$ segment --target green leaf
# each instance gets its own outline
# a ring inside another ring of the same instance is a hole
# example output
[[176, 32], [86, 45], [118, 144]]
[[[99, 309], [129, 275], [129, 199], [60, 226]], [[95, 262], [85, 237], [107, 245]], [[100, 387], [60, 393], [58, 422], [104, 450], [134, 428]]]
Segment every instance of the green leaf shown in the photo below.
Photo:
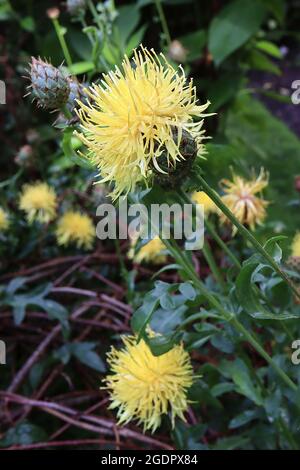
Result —
[[179, 40], [187, 51], [187, 60], [192, 61], [196, 59], [201, 56], [203, 50], [207, 40], [207, 34], [205, 30], [198, 30], [180, 37]]
[[136, 28], [139, 22], [140, 18], [140, 13], [138, 9], [133, 5], [127, 5], [119, 7], [118, 12], [118, 16], [116, 19], [115, 24], [118, 29], [119, 34], [124, 46], [126, 44], [127, 40], [131, 34]]
[[241, 394], [245, 396], [255, 403], [258, 407], [263, 405], [263, 399], [261, 395], [260, 388], [256, 387], [251, 377], [247, 365], [239, 358], [234, 361], [224, 361], [221, 366], [221, 372], [225, 373], [225, 375], [231, 377], [236, 386], [236, 391]]
[[173, 438], [175, 442], [177, 449], [188, 450], [207, 450], [208, 448], [206, 445], [199, 442], [204, 435], [207, 429], [207, 425], [200, 423], [202, 424], [193, 425], [191, 426], [181, 421], [178, 421], [173, 431]]
[[228, 450], [241, 449], [249, 442], [249, 438], [244, 437], [240, 436], [232, 436], [230, 437], [222, 438], [217, 441], [217, 443], [210, 447], [210, 449], [215, 450]]
[[189, 300], [193, 300], [196, 298], [197, 294], [194, 288], [190, 282], [186, 282], [181, 284], [180, 283], [179, 290], [184, 297]]
[[219, 108], [223, 106], [235, 98], [237, 93], [241, 87], [243, 82], [243, 76], [237, 72], [233, 77], [231, 73], [224, 74], [226, 73], [222, 73], [222, 77], [217, 80], [212, 81], [211, 85], [209, 85], [207, 95], [208, 93], [208, 98], [211, 103], [209, 110], [211, 112], [216, 112]]
[[58, 359], [64, 363], [62, 364], [67, 364], [70, 360], [71, 356], [75, 357], [83, 364], [100, 372], [105, 372], [106, 368], [104, 363], [101, 358], [93, 349], [96, 347], [96, 343], [92, 342], [76, 342], [72, 343], [65, 343], [62, 347], [55, 351], [54, 355], [53, 355], [55, 359]]
[[150, 348], [153, 355], [155, 356], [159, 356], [166, 353], [173, 348], [177, 341], [175, 337], [173, 336], [167, 336], [169, 337], [161, 336], [150, 337], [146, 336], [146, 342]]
[[231, 383], [226, 382], [215, 385], [211, 390], [211, 392], [214, 397], [217, 397], [222, 395], [226, 393], [229, 393], [235, 390], [235, 385]]
[[79, 62], [72, 64], [73, 65], [69, 68], [72, 75], [78, 75], [86, 73], [91, 71], [94, 70], [95, 67], [93, 62], [89, 61], [82, 61], [80, 62]]
[[15, 445], [27, 445], [32, 444], [36, 442], [43, 442], [47, 440], [47, 434], [42, 428], [38, 426], [25, 421], [19, 424], [14, 427], [9, 429], [0, 443], [0, 447], [7, 447]]
[[247, 313], [254, 318], [262, 320], [286, 320], [295, 318], [299, 318], [299, 314], [289, 312], [281, 313], [272, 313], [262, 304], [257, 294], [254, 290], [254, 275], [257, 274], [260, 266], [257, 262], [251, 262], [244, 265], [243, 266], [236, 280], [236, 295], [241, 305], [245, 311]]
[[243, 412], [234, 417], [229, 423], [229, 429], [235, 429], [240, 427], [258, 418], [260, 414], [260, 411], [256, 409], [257, 410], [246, 410]]
[[262, 0], [262, 1], [266, 6], [271, 13], [273, 14], [276, 19], [281, 25], [284, 24], [285, 17], [288, 3], [284, 0]]
[[277, 236], [270, 238], [264, 245], [264, 249], [268, 252], [277, 263], [280, 263], [282, 259], [282, 250], [278, 242], [282, 241], [287, 239], [289, 237], [283, 236]]
[[133, 330], [138, 336], [138, 341], [144, 336], [147, 326], [150, 322], [154, 313], [158, 307], [162, 299], [162, 303], [168, 310], [170, 306], [172, 310], [174, 305], [172, 300], [170, 294], [176, 290], [179, 284], [170, 284], [161, 281], [157, 281], [153, 290], [147, 293], [144, 299], [143, 303], [135, 312], [132, 317], [131, 322], [131, 326]]
[[58, 320], [61, 324], [63, 329], [64, 334], [67, 335], [69, 331], [70, 328], [68, 320], [68, 312], [66, 308], [62, 305], [57, 302], [50, 299], [44, 299], [41, 301], [35, 303], [45, 310], [47, 312], [50, 319], [54, 319]]
[[175, 306], [174, 300], [172, 295], [166, 293], [162, 295], [160, 299], [160, 303], [161, 307], [165, 310], [172, 310]]
[[151, 319], [150, 324], [151, 328], [156, 332], [166, 335], [171, 333], [175, 331], [181, 324], [184, 319], [184, 315], [188, 308], [186, 305], [181, 305], [169, 310], [163, 309], [157, 309], [154, 313]]
[[15, 293], [19, 288], [24, 286], [27, 280], [27, 278], [25, 277], [18, 277], [9, 282], [9, 283], [6, 289], [6, 293], [9, 295], [14, 295]]
[[255, 45], [257, 49], [258, 49], [270, 55], [275, 58], [279, 59], [282, 58], [282, 54], [279, 48], [276, 44], [269, 41], [263, 40], [259, 41], [257, 41]]
[[25, 307], [25, 305], [20, 303], [21, 304], [12, 305], [13, 309], [13, 313], [14, 321], [16, 326], [20, 325], [23, 321], [25, 317], [26, 312]]
[[160, 303], [160, 299], [154, 297], [151, 293], [146, 295], [143, 305], [136, 310], [133, 315], [131, 319], [131, 326], [133, 330], [138, 336], [139, 340], [143, 336], [148, 325], [154, 312]]
[[143, 25], [134, 33], [129, 36], [125, 51], [128, 56], [131, 56], [133, 49], [134, 49], [141, 44], [146, 30], [147, 29], [146, 25]]
[[213, 20], [210, 26], [209, 31], [208, 47], [216, 64], [219, 65], [231, 54], [240, 47], [252, 36], [258, 31], [260, 26], [266, 15], [266, 9], [262, 3], [258, 0], [235, 0], [224, 7], [221, 11]]
[[96, 346], [95, 343], [89, 342], [82, 342], [78, 343], [72, 343], [71, 348], [72, 353], [79, 361], [88, 366], [102, 373], [106, 370], [104, 363], [98, 354], [92, 350]]
[[269, 72], [279, 76], [280, 74], [281, 76], [281, 71], [279, 67], [273, 62], [263, 53], [261, 51], [253, 50], [250, 53], [249, 59], [249, 63], [251, 67], [255, 70], [259, 70]]
[[34, 18], [30, 16], [25, 16], [27, 17], [22, 18], [20, 22], [21, 27], [26, 31], [32, 33], [35, 29], [35, 23]]

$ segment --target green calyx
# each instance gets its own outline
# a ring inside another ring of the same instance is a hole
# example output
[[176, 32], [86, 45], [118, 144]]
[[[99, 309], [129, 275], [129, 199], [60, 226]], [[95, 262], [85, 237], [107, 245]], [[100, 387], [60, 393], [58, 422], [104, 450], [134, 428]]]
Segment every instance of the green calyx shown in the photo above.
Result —
[[[192, 166], [197, 154], [197, 146], [195, 141], [191, 135], [187, 131], [183, 130], [179, 146], [180, 154], [184, 157], [175, 162], [171, 162], [167, 150], [164, 151], [157, 161], [158, 165], [162, 172], [153, 166], [154, 183], [158, 184], [163, 187], [174, 188], [179, 185], [180, 186], [190, 173]], [[178, 142], [178, 131], [176, 127], [172, 130], [174, 141]]]

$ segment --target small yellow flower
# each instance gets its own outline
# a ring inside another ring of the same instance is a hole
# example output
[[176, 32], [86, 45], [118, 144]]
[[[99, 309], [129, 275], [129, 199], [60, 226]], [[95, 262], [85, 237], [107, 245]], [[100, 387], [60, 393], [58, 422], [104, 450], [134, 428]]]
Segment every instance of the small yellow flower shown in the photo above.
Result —
[[7, 213], [0, 207], [0, 232], [3, 232], [7, 230], [9, 226], [9, 221]]
[[[225, 179], [221, 181], [221, 186], [225, 193], [225, 194], [222, 198], [223, 203], [227, 206], [239, 221], [240, 223], [248, 225], [253, 230], [256, 224], [262, 224], [266, 216], [266, 207], [268, 206], [269, 202], [256, 195], [258, 193], [262, 191], [268, 184], [268, 175], [261, 169], [259, 176], [248, 181], [239, 176], [234, 175], [232, 181]], [[222, 213], [220, 216], [222, 223], [230, 223], [226, 216]], [[233, 228], [233, 233], [236, 233], [237, 229]]]
[[[78, 114], [81, 121], [82, 133], [78, 135], [89, 149], [88, 158], [99, 168], [103, 182], [114, 182], [115, 187], [113, 193], [115, 198], [134, 189], [136, 184], [143, 179], [148, 182], [154, 167], [161, 172], [159, 158], [164, 151], [168, 151], [168, 165], [172, 166], [184, 158], [179, 149], [183, 129], [187, 131], [196, 142], [199, 155], [203, 150], [203, 133], [202, 128], [204, 112], [210, 103], [201, 106], [197, 105], [196, 89], [193, 85], [192, 80], [188, 81], [181, 67], [179, 73], [171, 66], [163, 55], [158, 56], [153, 50], [149, 51], [142, 46], [138, 52], [135, 49], [132, 64], [126, 55], [121, 67], [105, 75], [100, 85], [93, 84], [86, 92], [91, 100], [86, 104], [79, 102]], [[174, 140], [173, 130], [178, 130], [178, 138]], [[193, 123], [194, 117], [201, 119]]]
[[167, 255], [163, 252], [167, 249], [158, 236], [157, 236], [151, 240], [141, 247], [137, 253], [135, 253], [135, 247], [138, 239], [132, 239], [131, 244], [131, 249], [129, 250], [128, 257], [133, 260], [137, 263], [140, 264], [144, 262], [146, 263], [159, 264], [164, 264], [167, 260]]
[[59, 219], [57, 228], [56, 233], [58, 244], [63, 246], [75, 243], [78, 248], [91, 249], [96, 235], [95, 228], [92, 219], [88, 216], [79, 212], [75, 211], [68, 211]]
[[193, 382], [193, 371], [189, 355], [184, 349], [182, 344], [174, 346], [171, 350], [161, 356], [154, 356], [143, 339], [137, 344], [135, 337], [122, 337], [125, 347], [119, 351], [113, 348], [108, 355], [108, 362], [113, 373], [106, 378], [106, 388], [110, 391], [111, 409], [118, 408], [117, 416], [120, 424], [126, 424], [132, 420], [138, 420], [138, 424], [143, 424], [144, 431], [149, 430], [153, 432], [160, 426], [162, 415], [171, 412], [172, 425], [177, 416], [184, 420], [184, 413], [188, 407], [187, 392]]
[[47, 183], [37, 182], [31, 184], [27, 184], [23, 186], [21, 196], [20, 195], [19, 208], [24, 211], [25, 211], [28, 222], [31, 223], [35, 220], [41, 223], [48, 223], [53, 220], [56, 216], [57, 200], [55, 192]]
[[300, 232], [296, 234], [292, 242], [292, 256], [295, 257], [299, 257], [300, 259]]
[[218, 212], [218, 208], [209, 196], [203, 191], [198, 191], [200, 192], [194, 192], [192, 195], [192, 200], [197, 204], [203, 205], [204, 211], [204, 215], [208, 215], [211, 213], [216, 213]]

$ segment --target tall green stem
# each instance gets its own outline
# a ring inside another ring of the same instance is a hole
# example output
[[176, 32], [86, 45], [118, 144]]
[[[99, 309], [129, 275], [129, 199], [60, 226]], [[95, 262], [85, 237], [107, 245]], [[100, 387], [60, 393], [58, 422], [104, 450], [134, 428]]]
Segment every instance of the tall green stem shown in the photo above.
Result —
[[246, 227], [241, 224], [223, 202], [216, 192], [211, 189], [211, 188], [203, 178], [202, 176], [198, 174], [197, 177], [199, 184], [205, 192], [212, 200], [221, 210], [238, 230], [244, 238], [250, 242], [256, 249], [260, 253], [279, 275], [283, 280], [287, 282], [294, 293], [300, 299], [300, 295], [288, 277], [280, 268], [269, 253], [265, 249]]
[[96, 8], [92, 0], [87, 0], [87, 3], [89, 8], [91, 12], [95, 22], [101, 31], [103, 31], [103, 26], [99, 18], [99, 16]]
[[221, 287], [224, 292], [226, 290], [226, 286], [221, 273], [215, 261], [214, 257], [210, 248], [209, 244], [205, 241], [202, 249], [204, 256], [211, 271], [216, 280]]
[[224, 241], [221, 238], [216, 231], [212, 223], [207, 219], [206, 218], [205, 223], [206, 227], [208, 231], [213, 238], [216, 242], [223, 250], [231, 260], [235, 266], [239, 269], [241, 269], [242, 265], [241, 264], [237, 258], [228, 247]]
[[72, 60], [67, 44], [65, 40], [64, 34], [62, 30], [62, 28], [57, 18], [52, 18], [52, 21], [58, 38], [64, 55], [67, 64], [70, 70], [72, 69]]
[[170, 46], [172, 41], [165, 15], [163, 9], [161, 2], [161, 0], [155, 0], [156, 7], [157, 9], [161, 24], [166, 40], [167, 46]]

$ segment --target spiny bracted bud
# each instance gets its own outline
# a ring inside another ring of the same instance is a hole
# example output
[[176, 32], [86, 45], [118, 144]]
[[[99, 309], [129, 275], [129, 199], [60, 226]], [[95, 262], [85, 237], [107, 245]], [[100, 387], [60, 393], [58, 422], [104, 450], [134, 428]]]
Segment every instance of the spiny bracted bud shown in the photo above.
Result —
[[[179, 149], [183, 159], [177, 160], [175, 164], [171, 164], [167, 149], [165, 150], [157, 160], [158, 166], [164, 173], [160, 172], [153, 164], [153, 170], [155, 183], [159, 184], [160, 186], [174, 188], [179, 185], [180, 186], [190, 173], [194, 161], [197, 154], [197, 146], [195, 141], [191, 135], [187, 131], [183, 130], [180, 142]], [[178, 142], [178, 132], [177, 128], [173, 128], [172, 132], [174, 141]]]
[[36, 58], [32, 57], [30, 76], [31, 83], [30, 87], [32, 96], [37, 102], [39, 106], [49, 109], [58, 109], [65, 105], [68, 99], [70, 92], [70, 88], [69, 81], [67, 77], [60, 68], [56, 68], [51, 64]]
[[66, 4], [67, 10], [70, 15], [76, 15], [83, 11], [86, 7], [86, 0], [67, 0]]
[[68, 109], [71, 113], [73, 112], [77, 105], [77, 104], [76, 100], [80, 100], [81, 102], [85, 102], [87, 97], [84, 92], [84, 86], [75, 78], [70, 78], [69, 80], [70, 92], [68, 100], [66, 104], [66, 105]]
[[289, 256], [289, 257], [286, 262], [287, 267], [300, 274], [300, 256]]

